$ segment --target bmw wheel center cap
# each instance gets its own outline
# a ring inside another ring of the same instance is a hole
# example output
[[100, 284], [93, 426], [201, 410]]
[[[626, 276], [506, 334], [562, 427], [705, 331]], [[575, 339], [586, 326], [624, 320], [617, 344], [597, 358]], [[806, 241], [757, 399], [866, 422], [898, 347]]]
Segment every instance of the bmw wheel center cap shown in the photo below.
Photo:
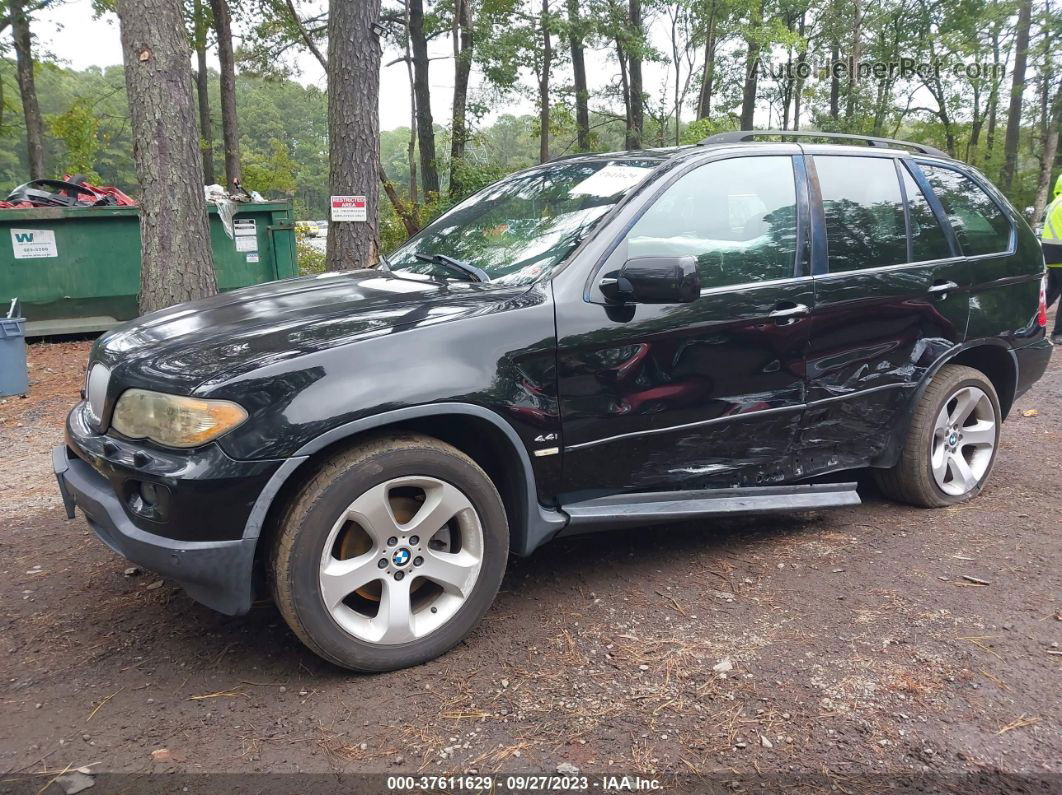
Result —
[[411, 561], [411, 553], [409, 549], [403, 547], [396, 550], [392, 556], [392, 562], [395, 567], [404, 567]]

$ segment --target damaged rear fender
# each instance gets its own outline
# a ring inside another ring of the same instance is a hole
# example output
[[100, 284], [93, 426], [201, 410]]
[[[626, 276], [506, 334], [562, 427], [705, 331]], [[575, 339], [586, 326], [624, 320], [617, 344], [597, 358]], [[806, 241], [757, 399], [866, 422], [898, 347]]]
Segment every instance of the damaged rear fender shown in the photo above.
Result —
[[1014, 399], [1018, 376], [1018, 366], [1014, 351], [1006, 342], [996, 339], [979, 339], [955, 346], [943, 355], [928, 369], [911, 395], [898, 420], [894, 423], [887, 445], [869, 466], [879, 468], [890, 468], [897, 463], [916, 408], [933, 378], [946, 364], [961, 364], [979, 370], [993, 383], [1000, 401], [1003, 419], [1008, 414]]

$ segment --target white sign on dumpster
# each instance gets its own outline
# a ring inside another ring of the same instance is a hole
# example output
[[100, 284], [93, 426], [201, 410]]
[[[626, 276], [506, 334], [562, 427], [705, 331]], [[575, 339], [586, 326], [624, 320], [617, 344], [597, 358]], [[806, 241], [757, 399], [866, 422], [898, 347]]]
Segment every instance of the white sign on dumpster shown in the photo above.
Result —
[[336, 222], [367, 222], [367, 204], [365, 196], [331, 196], [331, 221]]
[[19, 259], [42, 258], [58, 257], [58, 254], [54, 230], [10, 229], [14, 258]]
[[257, 232], [255, 219], [233, 219], [233, 230], [235, 236], [256, 236]]
[[235, 248], [237, 252], [258, 252], [256, 219], [234, 219], [233, 226]]

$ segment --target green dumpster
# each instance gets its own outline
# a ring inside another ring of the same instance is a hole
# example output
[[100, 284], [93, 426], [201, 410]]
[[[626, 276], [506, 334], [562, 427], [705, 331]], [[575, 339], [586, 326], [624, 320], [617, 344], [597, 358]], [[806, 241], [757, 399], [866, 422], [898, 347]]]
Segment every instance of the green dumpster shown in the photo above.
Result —
[[[62, 208], [0, 209], [0, 303], [19, 297], [29, 337], [101, 331], [137, 316], [140, 267], [139, 207], [74, 207]], [[227, 236], [215, 206], [208, 204], [212, 248], [219, 290], [223, 291], [297, 275], [293, 214], [288, 201], [241, 204], [234, 218], [234, 238]]]

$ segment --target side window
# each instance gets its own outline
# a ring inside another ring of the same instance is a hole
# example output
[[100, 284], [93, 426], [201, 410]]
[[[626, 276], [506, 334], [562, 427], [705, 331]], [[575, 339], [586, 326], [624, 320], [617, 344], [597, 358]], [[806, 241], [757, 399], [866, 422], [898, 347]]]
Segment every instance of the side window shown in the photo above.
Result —
[[933, 188], [950, 219], [965, 254], [971, 256], [1004, 252], [1009, 248], [1011, 230], [1010, 222], [995, 202], [970, 178], [953, 169], [920, 163], [921, 168]]
[[628, 258], [691, 255], [697, 258], [702, 287], [709, 288], [793, 277], [795, 269], [797, 225], [796, 193], [792, 160], [790, 156], [752, 156], [712, 162], [683, 175], [660, 196], [631, 229], [626, 240]]
[[903, 203], [893, 159], [855, 156], [816, 156], [814, 162], [820, 186], [826, 225], [828, 264], [829, 272], [842, 272], [907, 263], [907, 238]]
[[922, 262], [950, 257], [951, 253], [944, 233], [926, 198], [905, 166], [901, 166], [901, 172], [908, 205], [912, 249], [911, 262]]

